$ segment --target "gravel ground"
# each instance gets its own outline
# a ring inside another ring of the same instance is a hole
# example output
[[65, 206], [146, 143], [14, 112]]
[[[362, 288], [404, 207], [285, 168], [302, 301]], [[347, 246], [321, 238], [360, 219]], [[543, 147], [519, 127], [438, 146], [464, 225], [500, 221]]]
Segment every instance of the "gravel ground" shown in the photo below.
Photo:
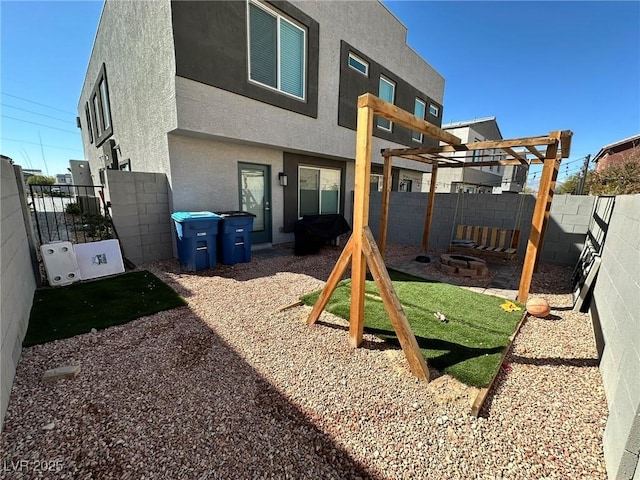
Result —
[[[565, 292], [570, 270], [545, 265], [534, 278], [532, 292], [543, 294], [552, 305], [552, 316], [546, 319], [529, 318], [524, 324], [479, 418], [468, 416], [477, 391], [432, 370], [432, 382], [426, 385], [411, 376], [401, 351], [391, 349], [367, 334], [362, 349], [349, 349], [345, 322], [325, 312], [318, 324], [308, 328], [305, 323], [310, 307], [296, 307], [278, 313], [278, 308], [296, 301], [298, 296], [321, 287], [339, 254], [339, 249], [326, 247], [319, 256], [256, 256], [251, 263], [196, 273], [181, 273], [175, 260], [146, 265], [185, 297], [189, 305], [95, 333], [24, 349], [18, 369], [0, 443], [4, 468], [0, 478], [229, 479], [286, 478], [372, 478], [551, 479], [606, 478], [601, 444], [607, 411], [588, 315], [570, 312], [571, 296]], [[77, 378], [44, 385], [41, 380], [44, 370], [69, 364], [82, 366]], [[411, 252], [406, 247], [390, 246], [387, 255], [388, 263]]]

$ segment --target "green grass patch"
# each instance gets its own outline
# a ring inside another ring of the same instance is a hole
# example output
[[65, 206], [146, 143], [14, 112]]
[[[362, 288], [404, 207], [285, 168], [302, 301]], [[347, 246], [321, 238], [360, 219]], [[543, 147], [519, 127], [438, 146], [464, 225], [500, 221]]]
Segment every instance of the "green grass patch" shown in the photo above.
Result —
[[[420, 348], [428, 364], [441, 371], [446, 372], [466, 384], [482, 388], [488, 385], [499, 367], [502, 355], [524, 311], [506, 312], [500, 307], [505, 299], [477, 293], [450, 284], [428, 281], [395, 271], [389, 270], [392, 281]], [[399, 343], [375, 284], [372, 280], [367, 280], [365, 302], [365, 330], [395, 345]], [[345, 280], [339, 284], [326, 308], [330, 312], [345, 319], [349, 319], [350, 305], [350, 280]], [[320, 291], [301, 296], [301, 301], [308, 305], [313, 305], [319, 296]], [[448, 323], [441, 322], [433, 315], [436, 311], [446, 315]]]
[[63, 287], [37, 290], [35, 294], [27, 331], [23, 344], [26, 347], [90, 332], [92, 328], [100, 330], [108, 327], [125, 323], [141, 317], [177, 307], [186, 305], [185, 300], [177, 294], [174, 290], [148, 271], [136, 271], [113, 277], [85, 283], [78, 283]]

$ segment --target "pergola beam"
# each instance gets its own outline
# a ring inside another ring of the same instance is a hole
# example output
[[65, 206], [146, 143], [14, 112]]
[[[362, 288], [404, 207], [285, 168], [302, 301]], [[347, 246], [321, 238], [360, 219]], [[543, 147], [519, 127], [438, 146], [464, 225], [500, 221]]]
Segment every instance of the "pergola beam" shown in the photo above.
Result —
[[539, 160], [544, 161], [544, 156], [540, 153], [539, 149], [538, 151], [534, 146], [528, 145], [530, 146], [526, 146], [527, 150], [537, 157]]
[[[478, 162], [469, 162], [457, 164], [444, 164], [440, 163], [438, 167], [445, 168], [459, 168], [470, 167], [493, 166], [522, 166], [521, 162], [515, 159], [509, 160], [490, 161]], [[530, 163], [525, 163], [524, 166], [535, 164], [541, 164], [540, 160], [530, 160]]]
[[503, 149], [506, 147], [520, 147], [549, 145], [558, 141], [548, 136], [539, 136], [537, 137], [529, 137], [513, 139], [473, 142], [462, 145], [444, 145], [436, 147], [425, 147], [401, 149], [385, 149], [383, 155], [403, 156], [401, 154], [434, 154], [446, 152], [467, 151], [487, 149]]
[[376, 115], [413, 130], [449, 144], [453, 144], [458, 145], [462, 143], [461, 139], [433, 124], [424, 120], [418, 118], [394, 105], [384, 101], [369, 93], [361, 95], [358, 99], [358, 108], [368, 107], [374, 110]]
[[512, 148], [508, 147], [503, 147], [502, 150], [503, 150], [518, 160], [519, 160], [522, 165], [527, 165], [527, 164], [526, 153], [524, 157], [519, 153], [513, 150]]

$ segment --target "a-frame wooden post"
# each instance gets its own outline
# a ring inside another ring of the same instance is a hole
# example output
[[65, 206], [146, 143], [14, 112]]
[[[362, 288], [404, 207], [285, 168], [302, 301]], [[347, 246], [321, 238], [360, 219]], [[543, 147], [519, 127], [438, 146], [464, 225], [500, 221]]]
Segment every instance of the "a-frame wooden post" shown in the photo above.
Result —
[[[361, 343], [364, 327], [364, 309], [366, 270], [369, 266], [394, 329], [413, 374], [420, 379], [429, 381], [429, 370], [390, 279], [382, 257], [368, 225], [372, 137], [374, 114], [452, 145], [462, 144], [460, 139], [436, 126], [370, 94], [363, 94], [358, 98], [353, 221], [352, 234], [308, 318], [307, 323], [312, 324], [317, 320], [350, 262], [351, 264], [351, 296], [349, 336], [349, 344], [355, 348]], [[386, 190], [388, 193], [391, 174], [391, 160], [385, 157], [385, 176], [387, 180]]]
[[372, 135], [374, 116], [373, 109], [367, 105], [363, 105], [360, 97], [358, 103], [356, 143], [353, 224], [352, 232], [353, 242], [351, 280], [351, 298], [349, 336], [349, 344], [354, 348], [359, 346], [362, 340], [364, 324], [364, 300], [366, 272], [366, 260], [362, 251], [363, 233], [364, 227], [368, 226], [370, 183]]
[[434, 162], [432, 165], [431, 179], [430, 184], [430, 188], [424, 228], [422, 243], [422, 251], [427, 252], [429, 245], [429, 241], [432, 218], [433, 209], [435, 197], [436, 184], [438, 169], [438, 163]]
[[536, 202], [532, 219], [532, 225], [519, 286], [518, 297], [518, 301], [525, 303], [528, 297], [532, 278], [539, 249], [542, 247], [543, 235], [543, 229], [546, 209], [552, 195], [554, 172], [558, 167], [557, 152], [561, 132], [551, 132], [549, 136], [558, 139], [555, 143], [548, 145], [543, 165], [543, 169]]
[[392, 186], [392, 156], [384, 156], [383, 185], [379, 232], [379, 247], [383, 260], [384, 258], [386, 249], [387, 231], [389, 207], [390, 193]]

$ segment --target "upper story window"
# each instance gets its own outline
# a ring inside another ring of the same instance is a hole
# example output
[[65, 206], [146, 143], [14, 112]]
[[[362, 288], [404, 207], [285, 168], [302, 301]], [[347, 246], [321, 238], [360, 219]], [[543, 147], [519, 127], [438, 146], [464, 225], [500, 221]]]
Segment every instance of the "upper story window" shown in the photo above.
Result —
[[[378, 95], [381, 99], [390, 103], [394, 103], [395, 93], [395, 83], [381, 75], [379, 83], [379, 95]], [[378, 118], [377, 123], [378, 128], [391, 132], [392, 130], [392, 122], [386, 119], [382, 118]]]
[[250, 1], [248, 5], [249, 11], [248, 16], [249, 26], [248, 30], [249, 40], [249, 76], [250, 80], [263, 86], [271, 88], [288, 95], [304, 100], [305, 96], [306, 72], [306, 54], [307, 32], [305, 28], [274, 10], [256, 1]]
[[103, 64], [90, 97], [89, 108], [91, 113], [87, 112], [88, 121], [90, 117], [90, 137], [94, 138], [96, 147], [100, 146], [113, 133], [110, 104], [109, 90], [107, 81], [105, 64]]
[[102, 79], [100, 82], [100, 97], [102, 104], [102, 117], [104, 128], [106, 129], [110, 128], [111, 124], [111, 119], [109, 101], [106, 80]]
[[[483, 159], [484, 154], [484, 150], [474, 150], [473, 152], [473, 156], [472, 161], [475, 162], [481, 162]], [[481, 139], [477, 138], [475, 138], [474, 142], [478, 142], [482, 141]]]
[[439, 107], [433, 104], [430, 104], [429, 107], [429, 113], [432, 115], [437, 117], [439, 114]]
[[[425, 118], [426, 107], [426, 103], [418, 98], [416, 97], [414, 107], [414, 116], [421, 119]], [[422, 143], [423, 139], [423, 134], [414, 131], [412, 134], [412, 140]]]
[[350, 52], [348, 59], [348, 65], [355, 70], [359, 72], [368, 77], [369, 63], [363, 60], [354, 54]]

